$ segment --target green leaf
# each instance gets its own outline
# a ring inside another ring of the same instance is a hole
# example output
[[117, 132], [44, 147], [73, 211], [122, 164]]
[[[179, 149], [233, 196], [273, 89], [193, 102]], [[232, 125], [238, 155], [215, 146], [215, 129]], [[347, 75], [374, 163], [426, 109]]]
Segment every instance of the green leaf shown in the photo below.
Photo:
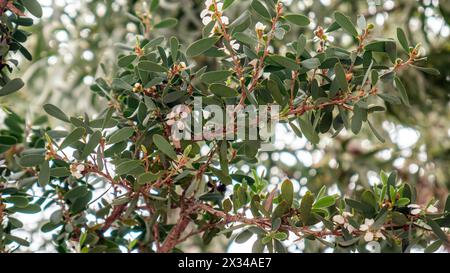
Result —
[[133, 55], [124, 56], [119, 59], [118, 63], [119, 67], [126, 67], [132, 63], [137, 57], [137, 56], [133, 54]]
[[301, 56], [303, 53], [304, 52], [307, 41], [306, 36], [303, 34], [301, 34], [298, 39], [297, 41], [296, 48], [296, 56], [297, 58]]
[[157, 63], [150, 61], [140, 61], [138, 64], [138, 68], [141, 70], [151, 72], [167, 72], [168, 70], [167, 68]]
[[138, 177], [138, 181], [137, 179], [139, 185], [142, 185], [156, 181], [159, 177], [158, 174], [150, 173], [152, 172], [149, 172], [142, 174]]
[[215, 95], [221, 97], [234, 97], [238, 95], [236, 91], [234, 89], [222, 84], [215, 83], [215, 84], [210, 85], [210, 91]]
[[409, 44], [406, 36], [402, 28], [397, 28], [397, 36], [398, 40], [402, 47], [405, 51], [407, 53], [409, 53]]
[[288, 14], [284, 16], [285, 19], [294, 24], [300, 26], [307, 26], [311, 23], [310, 22], [309, 18], [303, 15], [299, 14]]
[[179, 43], [178, 39], [176, 37], [172, 37], [170, 40], [170, 46], [172, 58], [173, 63], [174, 62], [176, 61], [178, 57]]
[[351, 129], [354, 134], [358, 134], [360, 131], [362, 127], [363, 118], [363, 114], [361, 109], [359, 106], [355, 105], [353, 110], [353, 114], [351, 122]]
[[385, 140], [379, 133], [369, 120], [367, 121], [370, 128], [374, 134], [377, 139], [382, 143], [385, 143]]
[[255, 12], [261, 16], [266, 19], [271, 19], [271, 16], [269, 12], [266, 8], [261, 2], [257, 0], [253, 0], [251, 4], [251, 6], [255, 11]]
[[343, 14], [339, 12], [335, 12], [334, 16], [336, 21], [341, 28], [354, 37], [356, 37], [359, 35], [355, 26], [348, 17]]
[[447, 235], [435, 221], [431, 219], [428, 219], [427, 224], [431, 227], [433, 231], [439, 239], [445, 242], [449, 242]]
[[46, 113], [53, 117], [68, 123], [70, 123], [70, 120], [68, 116], [61, 110], [57, 107], [51, 104], [45, 104], [43, 107]]
[[48, 184], [48, 183], [50, 180], [50, 170], [49, 163], [47, 160], [40, 165], [40, 169], [38, 178], [38, 182], [41, 187], [43, 187]]
[[289, 211], [290, 207], [288, 203], [284, 200], [282, 201], [281, 201], [275, 209], [272, 214], [272, 219], [278, 218], [281, 217]]
[[289, 58], [283, 56], [277, 55], [273, 55], [269, 57], [270, 60], [286, 68], [293, 70], [297, 70], [299, 69], [299, 65], [293, 60]]
[[107, 144], [113, 144], [124, 141], [130, 138], [134, 133], [134, 128], [132, 127], [125, 127], [116, 131], [112, 134], [109, 137]]
[[95, 131], [91, 136], [89, 140], [85, 146], [82, 153], [81, 158], [85, 158], [94, 151], [94, 150], [100, 142], [102, 135], [100, 131]]
[[27, 10], [33, 15], [38, 18], [42, 17], [43, 12], [41, 6], [37, 0], [26, 0], [22, 1], [22, 3]]
[[19, 161], [19, 164], [23, 167], [33, 167], [39, 165], [44, 162], [45, 158], [44, 155], [38, 154], [28, 154], [23, 156], [22, 156]]
[[224, 0], [224, 3], [222, 9], [223, 10], [227, 9], [228, 7], [232, 5], [235, 0]]
[[408, 95], [406, 90], [400, 78], [396, 76], [395, 77], [395, 85], [398, 90], [399, 90], [400, 96], [402, 101], [405, 105], [410, 106]]
[[173, 18], [168, 18], [166, 19], [161, 21], [155, 25], [153, 26], [158, 29], [165, 28], [171, 28], [177, 25], [178, 21], [177, 19]]
[[29, 203], [28, 199], [26, 197], [22, 196], [9, 196], [11, 197], [4, 198], [3, 201], [7, 203], [10, 203], [17, 207], [22, 208], [27, 207]]
[[312, 143], [314, 144], [318, 144], [320, 140], [319, 136], [318, 135], [310, 121], [302, 116], [303, 117], [299, 117], [298, 120], [300, 127], [301, 131], [306, 138]]
[[300, 220], [302, 221], [303, 225], [307, 225], [311, 215], [311, 210], [314, 202], [314, 198], [313, 194], [309, 191], [308, 190], [301, 200], [300, 207], [300, 213], [299, 211]]
[[83, 196], [89, 192], [87, 186], [83, 185], [79, 185], [81, 186], [77, 186], [68, 191], [64, 194], [64, 199], [69, 200], [73, 200], [82, 196]]
[[441, 75], [440, 71], [434, 68], [420, 67], [414, 65], [410, 65], [414, 68], [427, 74], [435, 76], [439, 76]]
[[357, 210], [362, 212], [366, 215], [372, 214], [374, 212], [374, 208], [368, 204], [360, 202], [356, 200], [350, 199], [345, 199], [345, 203], [349, 206]]
[[294, 190], [292, 182], [290, 180], [286, 180], [282, 183], [281, 188], [281, 195], [283, 199], [284, 200], [286, 201], [289, 207], [291, 207], [293, 202], [294, 196]]
[[425, 248], [424, 253], [433, 253], [437, 251], [441, 246], [442, 245], [442, 241], [440, 240], [438, 240], [434, 242]]
[[14, 212], [28, 214], [34, 214], [40, 212], [41, 210], [40, 206], [37, 204], [30, 204], [27, 206], [22, 208], [20, 207], [15, 207], [15, 206], [8, 209], [8, 210], [12, 210], [10, 211]]
[[14, 242], [18, 243], [20, 245], [26, 246], [26, 247], [30, 246], [30, 243], [26, 240], [16, 236], [9, 234], [5, 234], [5, 238]]
[[24, 82], [19, 78], [15, 78], [15, 79], [8, 81], [0, 90], [0, 97], [8, 95], [13, 93], [19, 90], [24, 86]]
[[247, 230], [243, 230], [235, 239], [235, 242], [239, 244], [242, 244], [249, 240], [253, 235], [254, 234]]
[[213, 37], [209, 37], [201, 39], [197, 41], [196, 41], [188, 47], [186, 51], [186, 55], [189, 57], [194, 57], [200, 55], [209, 49], [214, 46], [214, 44], [218, 41], [220, 37], [216, 36], [211, 36]]
[[141, 161], [139, 160], [128, 160], [124, 162], [122, 162], [118, 165], [117, 166], [115, 172], [117, 175], [121, 175], [128, 174], [140, 166], [141, 166]]
[[393, 223], [399, 226], [402, 226], [406, 224], [408, 220], [405, 215], [399, 212], [395, 211], [391, 215]]
[[341, 63], [339, 62], [335, 65], [334, 69], [335, 75], [335, 80], [340, 90], [344, 91], [344, 92], [348, 90], [348, 83], [346, 78], [346, 74], [344, 69]]
[[313, 208], [325, 208], [333, 206], [335, 204], [336, 200], [334, 196], [326, 196], [319, 199], [313, 204]]
[[153, 141], [157, 148], [163, 153], [171, 158], [171, 159], [176, 160], [177, 158], [176, 152], [175, 151], [173, 147], [163, 136], [156, 134], [153, 137]]
[[86, 131], [85, 128], [79, 127], [75, 129], [64, 139], [65, 140], [61, 143], [60, 148], [63, 149], [71, 145], [81, 139], [83, 135], [84, 135]]
[[215, 71], [207, 72], [201, 75], [200, 80], [203, 82], [211, 84], [212, 83], [225, 81], [232, 73], [232, 72], [225, 70], [217, 70], [219, 71]]
[[317, 58], [309, 58], [311, 59], [307, 59], [301, 62], [302, 67], [303, 67], [309, 70], [316, 69], [321, 65], [320, 60]]

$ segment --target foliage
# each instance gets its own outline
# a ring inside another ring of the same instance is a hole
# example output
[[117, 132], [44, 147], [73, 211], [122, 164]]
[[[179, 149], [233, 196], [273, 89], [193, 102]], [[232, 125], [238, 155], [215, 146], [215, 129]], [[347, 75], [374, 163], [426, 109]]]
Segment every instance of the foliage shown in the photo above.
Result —
[[[360, 16], [356, 25], [344, 13], [336, 12], [332, 23], [326, 28], [318, 26], [311, 39], [303, 34], [293, 41], [285, 38], [291, 30], [309, 25], [309, 18], [301, 14], [285, 12], [285, 8], [280, 2], [252, 0], [249, 10], [231, 22], [225, 11], [234, 1], [208, 1], [201, 18], [205, 24], [201, 38], [185, 47], [176, 37], [147, 39], [145, 27], [133, 47], [123, 47], [127, 52], [118, 57], [117, 65], [121, 68], [113, 79], [98, 78], [90, 90], [107, 102], [108, 107], [97, 117], [68, 115], [55, 105], [45, 104], [44, 112], [71, 127], [69, 131], [41, 127], [38, 119], [31, 127], [11, 109], [4, 123], [8, 128], [0, 133], [0, 151], [4, 159], [0, 184], [0, 250], [11, 251], [11, 244], [27, 245], [28, 241], [11, 232], [23, 225], [15, 213], [36, 213], [55, 205], [59, 207], [42, 227], [42, 232], [51, 232], [60, 252], [70, 252], [72, 244], [78, 252], [114, 252], [118, 251], [163, 252], [183, 251], [177, 246], [200, 233], [206, 246], [216, 237], [231, 238], [234, 230], [240, 230], [234, 241], [241, 244], [256, 235], [253, 251], [286, 252], [284, 241], [297, 239], [318, 241], [337, 252], [354, 251], [406, 252], [419, 245], [432, 252], [449, 239], [444, 229], [449, 228], [450, 214], [449, 200], [442, 212], [438, 212], [434, 200], [423, 207], [416, 204], [416, 189], [398, 179], [395, 172], [380, 174], [381, 183], [361, 193], [354, 199], [328, 194], [324, 186], [316, 194], [295, 192], [290, 179], [274, 186], [254, 172], [251, 176], [232, 168], [241, 162], [254, 162], [262, 141], [221, 140], [177, 141], [170, 137], [170, 116], [173, 106], [183, 104], [193, 107], [193, 96], [202, 97], [204, 105], [254, 105], [277, 104], [283, 107], [279, 119], [300, 136], [304, 136], [313, 144], [317, 144], [322, 134], [337, 136], [345, 129], [359, 135], [363, 124], [367, 124], [376, 138], [385, 141], [370, 121], [375, 113], [385, 111], [382, 103], [404, 107], [410, 104], [405, 85], [397, 74], [403, 69], [416, 69], [426, 73], [438, 74], [437, 70], [420, 65], [427, 59], [421, 55], [421, 45], [411, 45], [401, 28], [397, 32], [397, 40], [371, 37], [375, 27]], [[352, 38], [354, 48], [349, 52], [328, 40], [328, 34], [343, 31]], [[218, 67], [198, 67], [195, 63], [205, 57], [219, 61]], [[177, 20], [168, 18], [154, 27], [171, 27]], [[272, 46], [275, 41], [286, 46], [287, 52], [281, 52]], [[152, 26], [145, 17], [141, 17], [143, 26]], [[134, 240], [126, 240], [127, 235], [138, 233]], [[36, 186], [40, 188], [42, 195], [34, 196]], [[199, 153], [205, 145], [209, 148], [206, 154]]]

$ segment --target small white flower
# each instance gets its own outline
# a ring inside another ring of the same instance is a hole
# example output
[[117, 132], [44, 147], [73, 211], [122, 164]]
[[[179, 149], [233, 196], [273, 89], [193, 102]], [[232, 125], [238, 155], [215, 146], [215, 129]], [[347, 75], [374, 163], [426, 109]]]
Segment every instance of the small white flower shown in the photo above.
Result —
[[264, 32], [266, 28], [266, 25], [262, 24], [264, 23], [258, 22], [257, 22], [255, 26], [256, 33], [257, 32]]
[[332, 217], [333, 221], [340, 225], [343, 225], [345, 222], [345, 218], [341, 215], [336, 215]]
[[387, 238], [383, 235], [382, 230], [385, 228], [383, 227], [379, 228], [381, 229], [373, 229], [372, 226], [374, 223], [375, 222], [374, 219], [368, 219], [366, 218], [364, 222], [364, 224], [361, 224], [359, 230], [365, 232], [364, 236], [364, 240], [367, 242], [375, 241], [379, 239], [380, 238], [385, 239]]
[[238, 44], [236, 40], [231, 40], [230, 43], [231, 47], [235, 50], [239, 50], [240, 46], [240, 44]]
[[212, 5], [213, 5], [213, 0], [206, 0], [205, 3], [205, 5], [207, 9]]
[[[410, 214], [413, 215], [417, 215], [421, 214], [424, 210], [420, 205], [416, 204], [411, 204], [407, 206], [407, 207], [411, 209]], [[433, 205], [429, 205], [425, 210], [425, 212], [430, 213], [437, 213], [438, 211], [438, 209]]]
[[346, 229], [351, 233], [352, 233], [357, 229], [354, 227], [349, 223], [347, 218], [353, 216], [352, 214], [347, 212], [343, 212], [342, 215], [337, 215], [333, 216], [332, 220], [336, 223], [343, 226]]
[[373, 241], [374, 237], [374, 234], [372, 232], [368, 231], [369, 232], [366, 232], [364, 236], [364, 240], [367, 242]]
[[82, 171], [83, 172], [85, 170], [85, 166], [82, 164], [74, 163], [70, 165], [70, 167], [71, 175], [77, 179], [79, 179], [83, 177]]
[[228, 25], [229, 23], [229, 18], [227, 16], [223, 16], [222, 15], [221, 20], [224, 25]]
[[438, 211], [438, 210], [435, 206], [431, 205], [425, 210], [429, 213], [437, 213]]
[[208, 16], [206, 16], [202, 18], [202, 22], [204, 25], [208, 25], [212, 20], [212, 17]]

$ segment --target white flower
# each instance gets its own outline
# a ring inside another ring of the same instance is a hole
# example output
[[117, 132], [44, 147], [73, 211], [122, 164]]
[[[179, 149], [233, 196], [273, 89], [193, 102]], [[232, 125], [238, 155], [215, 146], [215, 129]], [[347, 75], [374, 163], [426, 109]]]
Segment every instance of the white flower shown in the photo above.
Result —
[[229, 23], [229, 18], [225, 16], [221, 16], [221, 20], [224, 25], [228, 25]]
[[386, 239], [386, 238], [382, 232], [382, 230], [385, 228], [383, 227], [379, 228], [381, 229], [375, 229], [371, 226], [375, 223], [374, 219], [368, 219], [366, 218], [364, 222], [364, 224], [361, 224], [359, 230], [365, 232], [364, 236], [364, 240], [367, 242], [375, 241], [379, 239], [379, 238]]
[[238, 44], [236, 40], [231, 40], [230, 42], [230, 46], [235, 50], [239, 50], [240, 46], [240, 44]]
[[379, 243], [375, 241], [370, 241], [372, 242], [367, 243], [366, 248], [368, 250], [372, 253], [380, 253], [381, 249], [381, 247]]
[[[407, 206], [407, 207], [411, 209], [410, 214], [413, 215], [417, 215], [421, 214], [424, 210], [425, 209], [421, 206], [417, 204], [411, 204]], [[430, 213], [437, 213], [438, 211], [438, 209], [433, 205], [429, 205], [425, 210], [425, 212]]]
[[353, 216], [352, 214], [347, 212], [343, 212], [342, 215], [337, 215], [333, 216], [332, 220], [336, 223], [342, 226], [347, 229], [350, 233], [352, 233], [357, 229], [354, 227], [349, 223], [347, 218]]
[[82, 171], [83, 172], [85, 170], [85, 166], [82, 164], [74, 163], [70, 165], [70, 167], [71, 175], [77, 179], [79, 179], [83, 177]]
[[264, 23], [258, 22], [257, 22], [255, 26], [256, 33], [257, 32], [264, 32], [266, 28], [266, 25], [262, 24]]
[[173, 108], [171, 112], [167, 114], [166, 119], [167, 119], [166, 124], [170, 126], [171, 126], [175, 125], [179, 130], [183, 130], [185, 127], [185, 122], [184, 120], [189, 117], [190, 109], [190, 108], [185, 105], [178, 105]]
[[437, 213], [438, 211], [438, 210], [435, 206], [431, 205], [425, 210], [429, 213]]
[[343, 225], [345, 222], [345, 218], [341, 215], [336, 215], [332, 217], [333, 221], [340, 225]]

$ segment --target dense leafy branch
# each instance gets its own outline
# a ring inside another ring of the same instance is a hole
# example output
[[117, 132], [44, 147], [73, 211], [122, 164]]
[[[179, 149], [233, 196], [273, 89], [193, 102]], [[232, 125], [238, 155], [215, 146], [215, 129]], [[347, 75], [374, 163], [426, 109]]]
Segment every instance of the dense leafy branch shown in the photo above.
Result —
[[[176, 139], [171, 134], [173, 127], [181, 127], [182, 114], [175, 106], [184, 105], [186, 112], [194, 112], [195, 97], [202, 97], [203, 106], [214, 105], [224, 110], [228, 105], [237, 105], [236, 112], [247, 105], [278, 105], [282, 108], [278, 118], [290, 126], [299, 137], [305, 136], [313, 145], [319, 143], [321, 134], [337, 135], [344, 129], [358, 134], [366, 122], [379, 140], [383, 140], [368, 119], [372, 114], [385, 110], [383, 103], [409, 105], [406, 89], [397, 74], [404, 68], [412, 67], [430, 73], [438, 72], [418, 65], [425, 60], [421, 55], [420, 45], [411, 46], [400, 28], [397, 36], [405, 61], [398, 57], [397, 41], [372, 37], [373, 26], [360, 17], [356, 26], [343, 13], [335, 12], [334, 21], [328, 28], [319, 27], [309, 39], [305, 33], [295, 41], [285, 41], [283, 36], [292, 29], [310, 25], [310, 19], [300, 14], [285, 13], [281, 2], [253, 0], [248, 11], [231, 23], [225, 13], [232, 1], [207, 0], [201, 16], [205, 25], [202, 38], [186, 47], [182, 46], [176, 37], [150, 39], [153, 22], [150, 16], [140, 16], [145, 27], [135, 46], [118, 58], [119, 71], [114, 79], [98, 78], [91, 90], [109, 103], [98, 117], [69, 116], [56, 106], [48, 104], [43, 107], [47, 114], [65, 123], [70, 131], [55, 130], [29, 125], [11, 109], [0, 137], [1, 166], [0, 195], [0, 251], [13, 251], [12, 244], [29, 245], [28, 241], [14, 235], [14, 230], [22, 227], [22, 222], [13, 215], [17, 213], [33, 213], [57, 207], [40, 231], [53, 233], [59, 251], [93, 252], [137, 251], [144, 252], [172, 252], [193, 236], [201, 234], [205, 246], [217, 237], [231, 238], [233, 231], [240, 231], [234, 240], [241, 244], [256, 235], [253, 251], [285, 252], [287, 244], [302, 240], [317, 240], [336, 251], [367, 251], [367, 247], [377, 251], [408, 251], [419, 245], [433, 252], [443, 243], [448, 243], [447, 229], [450, 223], [450, 201], [439, 211], [433, 199], [427, 204], [416, 204], [416, 190], [397, 178], [395, 172], [380, 174], [381, 183], [354, 196], [328, 195], [325, 186], [318, 193], [294, 191], [294, 184], [289, 178], [279, 185], [272, 185], [257, 174], [238, 171], [232, 166], [243, 161], [254, 165], [262, 140], [207, 138], [204, 134], [198, 139]], [[350, 52], [332, 43], [327, 36], [341, 30], [353, 39], [356, 48]], [[198, 67], [200, 57], [212, 58], [219, 63], [218, 67]], [[200, 128], [209, 128], [211, 120], [201, 119]], [[285, 45], [285, 53], [274, 46], [275, 41]], [[221, 127], [215, 133], [222, 136], [228, 131]], [[36, 197], [33, 193], [37, 188], [43, 195]], [[200, 153], [202, 147], [207, 147], [208, 153]], [[164, 24], [172, 24], [173, 20], [167, 19]], [[233, 122], [239, 118], [233, 115]]]

